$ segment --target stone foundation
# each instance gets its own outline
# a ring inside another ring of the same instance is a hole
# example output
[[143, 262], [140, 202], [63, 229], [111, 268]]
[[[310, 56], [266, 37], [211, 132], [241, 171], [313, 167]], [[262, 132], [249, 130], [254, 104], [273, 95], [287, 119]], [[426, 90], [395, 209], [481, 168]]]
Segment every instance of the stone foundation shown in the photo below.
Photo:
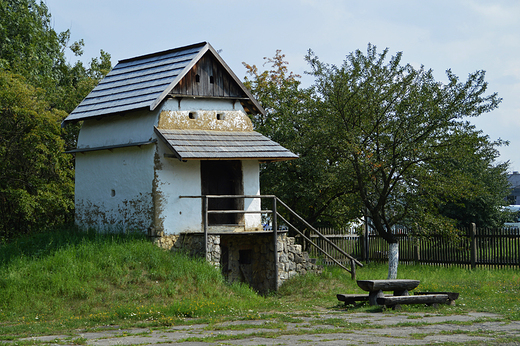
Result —
[[[208, 239], [206, 259], [212, 264], [220, 267], [224, 276], [228, 282], [240, 281], [245, 282], [260, 293], [266, 293], [273, 290], [277, 290], [285, 281], [296, 275], [303, 275], [309, 272], [320, 273], [322, 268], [314, 264], [309, 257], [307, 253], [302, 251], [301, 245], [295, 244], [294, 237], [287, 237], [286, 233], [279, 233], [277, 241], [278, 272], [275, 276], [274, 245], [272, 233], [250, 233], [231, 232], [227, 234], [208, 235]], [[199, 233], [195, 234], [186, 233], [178, 235], [169, 235], [159, 234], [154, 242], [160, 247], [172, 251], [184, 251], [193, 256], [204, 256], [204, 235]]]
[[285, 281], [296, 275], [304, 275], [309, 272], [316, 273], [321, 273], [322, 267], [315, 264], [315, 261], [309, 258], [308, 252], [302, 252], [302, 246], [298, 244], [295, 244], [295, 237], [287, 237], [285, 233], [278, 236], [278, 242], [277, 246], [278, 250], [278, 268], [279, 276], [278, 280], [279, 286]]

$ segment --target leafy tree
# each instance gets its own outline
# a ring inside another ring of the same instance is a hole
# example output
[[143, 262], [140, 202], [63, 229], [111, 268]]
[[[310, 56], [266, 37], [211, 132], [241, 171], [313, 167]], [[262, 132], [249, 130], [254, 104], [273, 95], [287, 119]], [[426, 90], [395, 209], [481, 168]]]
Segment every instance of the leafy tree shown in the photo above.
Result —
[[[34, 0], [0, 0], [0, 69], [8, 70], [25, 77], [25, 82], [45, 91], [42, 95], [51, 108], [63, 110], [69, 114], [111, 69], [110, 55], [101, 49], [99, 58], [93, 58], [86, 67], [78, 60], [73, 66], [66, 61], [64, 53], [67, 48], [71, 49], [77, 56], [81, 56], [83, 52], [84, 41], [80, 40], [69, 45], [70, 37], [70, 30], [58, 33], [51, 27], [51, 16], [43, 0], [39, 4]], [[67, 131], [78, 130], [74, 127], [70, 127]]]
[[59, 79], [60, 67], [66, 64], [62, 49], [69, 37], [68, 32], [58, 34], [51, 28], [51, 17], [46, 6], [43, 2], [39, 4], [32, 0], [0, 0], [0, 68], [18, 72], [28, 80], [30, 84], [41, 87]]
[[494, 228], [501, 227], [510, 217], [501, 207], [507, 204], [506, 200], [511, 188], [507, 178], [508, 163], [496, 163], [499, 153], [496, 147], [508, 143], [501, 140], [494, 142], [489, 142], [486, 136], [477, 149], [477, 155], [470, 155], [474, 153], [468, 153], [465, 158], [457, 162], [452, 162], [453, 169], [463, 170], [468, 176], [469, 182], [468, 190], [464, 197], [457, 200], [444, 203], [439, 206], [439, 212], [444, 216], [456, 221], [458, 227], [469, 228], [473, 222], [479, 227], [486, 228]]
[[61, 121], [90, 91], [111, 68], [110, 55], [102, 51], [100, 58], [94, 58], [86, 67], [79, 61], [72, 65], [66, 61], [64, 52], [68, 47], [78, 56], [82, 54], [83, 40], [69, 44], [70, 31], [58, 33], [51, 27], [51, 16], [44, 2], [38, 3], [34, 0], [0, 0], [0, 62], [1, 88], [0, 110], [1, 114], [0, 149], [2, 172], [0, 176], [0, 210], [5, 217], [0, 224], [0, 241], [25, 233], [36, 231], [44, 225], [53, 225], [67, 220], [73, 207], [73, 156], [62, 153], [67, 149], [75, 147], [80, 125], [69, 126], [65, 129], [60, 128]]
[[69, 164], [69, 158], [63, 154], [65, 141], [60, 137], [60, 122], [67, 113], [50, 108], [41, 91], [25, 83], [24, 78], [6, 71], [0, 71], [0, 212], [2, 216], [0, 223], [0, 241], [44, 229], [67, 221], [68, 212], [74, 208], [73, 197], [74, 188], [73, 171]]
[[312, 142], [316, 132], [312, 119], [315, 104], [310, 90], [301, 88], [300, 76], [288, 71], [288, 65], [279, 49], [273, 58], [265, 58], [265, 65], [269, 65], [271, 69], [260, 72], [257, 66], [244, 63], [249, 77], [245, 77], [245, 84], [266, 111], [265, 115], [254, 115], [252, 120], [256, 130], [299, 155], [297, 160], [267, 163], [261, 166], [261, 182], [262, 194], [275, 194], [310, 223], [317, 226], [333, 226], [344, 227], [355, 215], [355, 209], [351, 208], [351, 200], [345, 198], [345, 191], [336, 189], [338, 184], [335, 164], [321, 152], [314, 149]]
[[[492, 193], [483, 182], [479, 183], [480, 175], [476, 170], [484, 168], [484, 172], [497, 181], [503, 178], [506, 165], [493, 165], [497, 147], [502, 142], [492, 142], [467, 122], [465, 118], [478, 116], [496, 108], [501, 100], [496, 94], [485, 95], [487, 87], [483, 70], [470, 74], [466, 82], [461, 82], [449, 69], [446, 74], [449, 81], [445, 84], [435, 80], [431, 70], [401, 64], [402, 53], [398, 53], [387, 61], [388, 49], [379, 54], [375, 46], [369, 45], [366, 55], [358, 50], [348, 55], [340, 67], [324, 64], [310, 50], [307, 58], [315, 78], [316, 110], [314, 128], [319, 129], [313, 147], [335, 163], [343, 191], [353, 191], [362, 203], [365, 213], [375, 231], [390, 244], [389, 279], [397, 276], [398, 241], [391, 229], [397, 225], [414, 226], [417, 231], [453, 231], [455, 223], [445, 209], [452, 203], [459, 204]], [[486, 201], [496, 204], [501, 191]]]
[[[111, 55], [101, 49], [99, 58], [92, 58], [87, 68], [79, 61], [72, 66], [68, 65], [64, 68], [64, 71], [55, 95], [54, 102], [54, 107], [63, 110], [69, 114], [89, 93], [111, 69]], [[67, 151], [76, 147], [77, 138], [81, 124], [77, 124], [68, 124], [66, 128], [62, 129], [62, 137], [65, 139]], [[74, 158], [70, 157], [72, 164]]]

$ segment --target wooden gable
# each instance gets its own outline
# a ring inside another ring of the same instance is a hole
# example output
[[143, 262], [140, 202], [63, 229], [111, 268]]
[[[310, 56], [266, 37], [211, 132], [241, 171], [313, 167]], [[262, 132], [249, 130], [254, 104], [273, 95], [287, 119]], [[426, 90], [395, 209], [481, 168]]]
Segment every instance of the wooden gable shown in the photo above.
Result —
[[206, 53], [179, 82], [169, 94], [173, 96], [187, 96], [198, 97], [221, 98], [245, 99], [247, 96], [224, 67], [210, 54]]

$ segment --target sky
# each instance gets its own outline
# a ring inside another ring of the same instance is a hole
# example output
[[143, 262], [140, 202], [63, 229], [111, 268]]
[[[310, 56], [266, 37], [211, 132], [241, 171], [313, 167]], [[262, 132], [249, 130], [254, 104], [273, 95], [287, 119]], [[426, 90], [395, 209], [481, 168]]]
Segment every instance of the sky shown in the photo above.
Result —
[[[104, 50], [111, 55], [113, 65], [123, 59], [206, 41], [214, 47], [239, 78], [243, 79], [247, 72], [241, 63], [256, 64], [262, 71], [265, 57], [273, 57], [279, 48], [285, 56], [291, 71], [302, 76], [302, 86], [311, 86], [312, 78], [304, 73], [310, 69], [303, 59], [310, 48], [324, 63], [341, 65], [347, 55], [357, 49], [365, 52], [369, 43], [376, 46], [379, 52], [388, 47], [390, 55], [403, 52], [402, 62], [433, 70], [435, 78], [443, 83], [447, 81], [445, 72], [448, 68], [464, 82], [471, 72], [485, 70], [489, 93], [497, 92], [503, 100], [498, 109], [470, 120], [494, 141], [500, 138], [510, 142], [509, 146], [500, 148], [500, 162], [510, 161], [510, 171], [520, 171], [520, 0], [438, 0], [434, 1], [412, 0], [221, 0], [148, 0], [144, 1], [112, 0], [44, 0], [52, 16], [52, 25], [57, 32], [71, 29], [71, 42], [83, 39], [85, 44], [84, 53], [80, 60], [86, 63]], [[69, 52], [68, 57], [71, 62], [79, 59]]]

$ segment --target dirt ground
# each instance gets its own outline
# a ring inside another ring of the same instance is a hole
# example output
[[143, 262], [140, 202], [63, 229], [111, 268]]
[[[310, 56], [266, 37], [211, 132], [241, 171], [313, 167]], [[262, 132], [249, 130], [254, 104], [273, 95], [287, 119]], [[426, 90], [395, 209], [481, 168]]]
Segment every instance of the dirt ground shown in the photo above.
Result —
[[92, 332], [74, 331], [72, 335], [58, 335], [20, 339], [44, 344], [97, 345], [101, 346], [122, 345], [251, 345], [410, 345], [446, 344], [520, 345], [520, 321], [504, 321], [501, 316], [487, 313], [471, 313], [464, 315], [442, 315], [418, 313], [348, 313], [334, 312], [289, 315], [285, 321], [263, 319], [217, 323], [210, 326], [203, 324], [177, 326], [152, 329], [147, 328], [125, 329], [109, 328]]

